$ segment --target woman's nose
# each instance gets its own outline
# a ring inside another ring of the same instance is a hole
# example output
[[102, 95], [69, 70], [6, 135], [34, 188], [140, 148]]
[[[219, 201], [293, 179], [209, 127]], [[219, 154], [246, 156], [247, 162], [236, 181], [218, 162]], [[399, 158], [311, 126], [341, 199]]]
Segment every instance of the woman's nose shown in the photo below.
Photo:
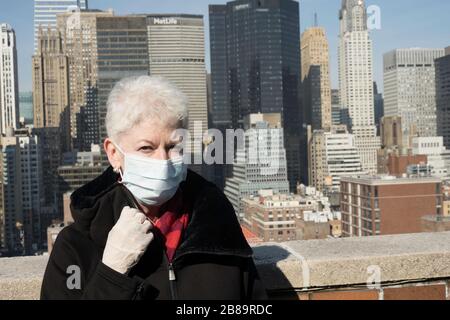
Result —
[[155, 153], [154, 153], [152, 158], [156, 159], [157, 160], [166, 160], [170, 159], [169, 152], [164, 148], [158, 148]]

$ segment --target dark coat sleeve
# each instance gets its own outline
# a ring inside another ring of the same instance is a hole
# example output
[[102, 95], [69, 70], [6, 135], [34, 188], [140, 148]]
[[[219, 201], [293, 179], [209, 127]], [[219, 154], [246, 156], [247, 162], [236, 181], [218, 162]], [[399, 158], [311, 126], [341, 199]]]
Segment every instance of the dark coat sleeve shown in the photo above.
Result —
[[[133, 299], [142, 280], [136, 276], [132, 278], [114, 271], [102, 263], [100, 259], [93, 259], [93, 246], [90, 247], [84, 246], [84, 252], [75, 246], [74, 237], [78, 234], [78, 244], [82, 244], [85, 240], [80, 238], [80, 234], [67, 227], [61, 231], [56, 241], [53, 249], [45, 272], [41, 289], [41, 300], [48, 300], [128, 300]], [[79, 277], [79, 283], [75, 277]]]

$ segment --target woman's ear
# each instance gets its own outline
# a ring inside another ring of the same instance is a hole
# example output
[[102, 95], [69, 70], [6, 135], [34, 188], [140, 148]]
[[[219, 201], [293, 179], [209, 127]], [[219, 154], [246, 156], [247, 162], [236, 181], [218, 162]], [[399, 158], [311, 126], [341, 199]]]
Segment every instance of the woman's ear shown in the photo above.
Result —
[[118, 169], [122, 167], [122, 161], [123, 157], [122, 156], [114, 144], [111, 139], [107, 138], [104, 142], [104, 149], [107, 155], [108, 159], [108, 160], [111, 165], [117, 173]]

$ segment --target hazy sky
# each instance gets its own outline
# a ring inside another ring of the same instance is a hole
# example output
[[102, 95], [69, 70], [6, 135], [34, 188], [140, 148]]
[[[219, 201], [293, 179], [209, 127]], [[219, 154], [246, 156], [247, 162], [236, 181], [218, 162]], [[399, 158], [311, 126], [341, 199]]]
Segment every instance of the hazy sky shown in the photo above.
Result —
[[[450, 0], [366, 0], [367, 5], [378, 5], [381, 9], [381, 30], [375, 30], [371, 33], [374, 44], [374, 65], [375, 79], [382, 90], [382, 54], [395, 48], [410, 47], [428, 47], [439, 48], [450, 46], [450, 20], [448, 16], [450, 9]], [[20, 91], [31, 91], [31, 57], [33, 53], [33, 0], [0, 0], [0, 23], [5, 22], [11, 24], [16, 32], [18, 44], [19, 66], [19, 83]], [[228, 2], [219, 0], [89, 0], [90, 8], [102, 9], [113, 8], [117, 14], [138, 13], [188, 13], [203, 14], [205, 18], [206, 46], [206, 57], [207, 69], [209, 70], [208, 4], [218, 4]], [[338, 16], [341, 0], [300, 0], [301, 31], [308, 27], [313, 25], [314, 13], [317, 12], [320, 25], [325, 27], [330, 45], [330, 57], [332, 84], [334, 88], [338, 88], [337, 59], [338, 27]]]

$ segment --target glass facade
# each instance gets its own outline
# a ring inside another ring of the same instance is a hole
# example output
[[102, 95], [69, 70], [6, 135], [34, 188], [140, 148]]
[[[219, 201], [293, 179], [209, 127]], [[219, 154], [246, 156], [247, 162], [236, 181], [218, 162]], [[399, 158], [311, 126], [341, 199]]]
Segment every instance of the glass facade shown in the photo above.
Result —
[[32, 124], [33, 122], [33, 96], [32, 92], [23, 92], [19, 93], [19, 99], [20, 117], [22, 117], [25, 119], [25, 123], [28, 124]]
[[147, 75], [149, 72], [149, 63], [147, 29], [147, 22], [145, 17], [99, 17], [97, 20], [97, 50], [98, 72], [97, 91], [94, 95], [98, 96], [98, 115], [99, 140], [100, 144], [107, 136], [105, 124], [106, 113], [107, 113], [106, 105], [109, 94], [117, 82], [124, 77], [131, 76]]
[[56, 27], [57, 21], [56, 15], [67, 11], [71, 9], [78, 8], [84, 10], [88, 9], [88, 0], [34, 0], [34, 19], [35, 41], [35, 49], [37, 49], [37, 38], [39, 26], [45, 27], [49, 26], [53, 28]]
[[448, 148], [450, 148], [450, 46], [447, 50], [447, 55], [441, 58], [435, 60], [436, 70], [436, 92], [437, 114], [437, 120], [438, 118], [437, 126], [438, 136], [444, 136], [444, 145]]
[[291, 188], [295, 187], [296, 183], [299, 179], [300, 159], [300, 147], [299, 142], [302, 120], [299, 99], [300, 75], [299, 3], [291, 0], [242, 0], [229, 2], [225, 5], [213, 5], [209, 6], [210, 22], [211, 67], [212, 105], [213, 126], [220, 129], [224, 127], [241, 128], [244, 116], [253, 113], [281, 113], [285, 132], [285, 143], [288, 154], [288, 168]]

